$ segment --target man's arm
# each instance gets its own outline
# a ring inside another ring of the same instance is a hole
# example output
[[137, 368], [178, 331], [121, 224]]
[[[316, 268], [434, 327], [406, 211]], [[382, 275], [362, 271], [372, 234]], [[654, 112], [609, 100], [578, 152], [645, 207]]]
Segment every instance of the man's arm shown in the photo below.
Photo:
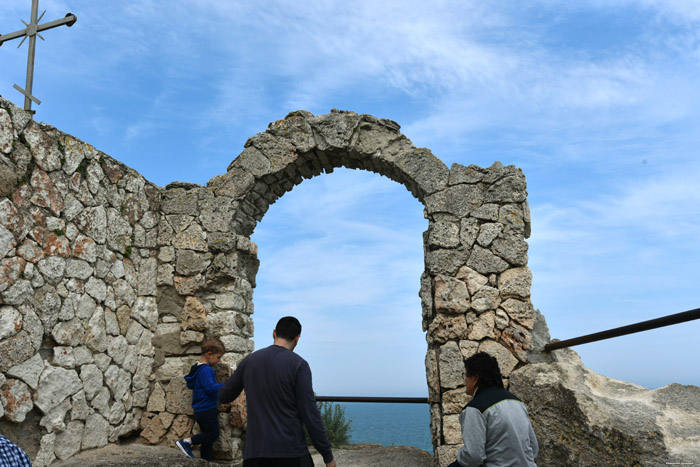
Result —
[[239, 365], [234, 372], [218, 390], [218, 400], [220, 404], [223, 404], [231, 402], [236, 399], [243, 389], [243, 376], [246, 359], [244, 359]]
[[485, 448], [486, 444], [486, 427], [485, 420], [481, 412], [477, 409], [468, 407], [463, 412], [460, 417], [462, 428], [462, 438], [465, 445], [458, 450], [457, 456], [458, 464], [464, 467], [479, 466], [486, 460]]
[[310, 368], [308, 363], [304, 362], [299, 369], [297, 373], [296, 390], [296, 398], [297, 404], [300, 414], [310, 436], [314, 446], [323, 457], [324, 462], [329, 467], [333, 467], [335, 463], [332, 452], [331, 445], [326, 434], [318, 407], [315, 398], [312, 385], [312, 378]]

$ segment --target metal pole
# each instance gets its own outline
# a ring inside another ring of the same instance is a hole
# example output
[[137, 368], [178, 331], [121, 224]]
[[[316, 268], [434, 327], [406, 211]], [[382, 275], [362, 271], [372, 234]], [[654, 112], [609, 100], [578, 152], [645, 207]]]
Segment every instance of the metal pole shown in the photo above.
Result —
[[551, 343], [545, 345], [544, 350], [546, 352], [559, 349], [598, 341], [649, 330], [685, 322], [693, 320], [700, 319], [700, 308], [629, 325], [595, 333], [579, 337]]
[[24, 103], [24, 110], [31, 111], [31, 100], [29, 96], [32, 96], [33, 79], [34, 69], [37, 25], [38, 21], [37, 19], [38, 15], [38, 0], [32, 0], [32, 6], [30, 23], [27, 27], [26, 33], [29, 38], [29, 46], [26, 83], [25, 88], [26, 93]]
[[429, 398], [411, 397], [363, 397], [341, 396], [316, 396], [316, 402], [358, 402], [381, 403], [414, 403], [429, 404], [430, 402]]

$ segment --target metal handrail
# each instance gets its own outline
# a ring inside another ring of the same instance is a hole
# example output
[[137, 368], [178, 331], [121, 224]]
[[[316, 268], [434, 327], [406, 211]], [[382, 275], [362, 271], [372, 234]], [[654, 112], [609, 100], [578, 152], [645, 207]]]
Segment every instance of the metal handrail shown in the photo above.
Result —
[[430, 402], [429, 398], [425, 397], [363, 397], [341, 396], [316, 396], [316, 402], [358, 402], [381, 403], [420, 403], [429, 404]]
[[544, 351], [547, 352], [559, 349], [598, 341], [649, 330], [685, 322], [693, 320], [700, 319], [700, 308], [696, 309], [641, 322], [608, 330], [586, 335], [579, 337], [550, 343], [544, 346]]

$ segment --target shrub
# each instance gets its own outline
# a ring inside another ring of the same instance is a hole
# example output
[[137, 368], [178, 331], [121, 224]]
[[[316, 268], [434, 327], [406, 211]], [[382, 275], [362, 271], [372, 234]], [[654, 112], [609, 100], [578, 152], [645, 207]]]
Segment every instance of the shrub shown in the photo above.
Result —
[[[351, 427], [350, 427], [352, 420], [346, 420], [344, 408], [337, 404], [330, 402], [318, 402], [318, 404], [325, 430], [332, 447], [338, 447], [348, 443], [350, 438]], [[309, 436], [307, 432], [306, 438], [309, 445], [312, 444]]]

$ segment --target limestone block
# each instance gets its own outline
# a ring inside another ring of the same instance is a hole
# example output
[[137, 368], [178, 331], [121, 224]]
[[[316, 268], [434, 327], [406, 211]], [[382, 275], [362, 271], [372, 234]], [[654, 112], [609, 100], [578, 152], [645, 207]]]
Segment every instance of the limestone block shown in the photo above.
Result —
[[461, 185], [450, 186], [425, 198], [426, 210], [430, 216], [439, 213], [449, 213], [461, 218], [469, 216], [471, 212], [482, 205], [484, 201], [484, 195], [483, 188], [479, 185], [459, 184]]
[[126, 338], [121, 335], [116, 336], [107, 336], [107, 353], [117, 365], [122, 365], [126, 356], [128, 348], [128, 344]]
[[58, 405], [66, 399], [82, 389], [83, 384], [76, 371], [72, 369], [66, 369], [52, 366], [47, 364], [40, 377], [35, 404], [44, 414], [48, 413], [52, 408]]
[[473, 295], [471, 303], [471, 308], [478, 313], [482, 313], [489, 310], [494, 310], [499, 306], [501, 301], [498, 289], [488, 286], [483, 286]]
[[495, 323], [497, 329], [502, 330], [509, 325], [510, 319], [508, 315], [504, 310], [499, 308], [495, 313]]
[[526, 198], [527, 194], [525, 177], [520, 171], [499, 180], [487, 189], [484, 195], [484, 200], [489, 203], [514, 203], [523, 202]]
[[439, 400], [440, 394], [439, 365], [437, 355], [437, 351], [429, 348], [427, 351], [425, 359], [426, 375], [430, 400]]
[[428, 245], [440, 248], [454, 248], [458, 246], [460, 242], [459, 234], [460, 226], [452, 222], [437, 221], [432, 223], [431, 224], [428, 231]]
[[507, 378], [518, 363], [518, 360], [507, 348], [500, 344], [491, 340], [487, 340], [480, 343], [478, 350], [480, 352], [485, 352], [497, 359], [502, 376]]
[[37, 266], [39, 271], [49, 284], [57, 284], [64, 277], [64, 273], [66, 270], [66, 261], [64, 258], [57, 256], [49, 256], [37, 262]]
[[[24, 243], [17, 248], [17, 255], [23, 259], [27, 261], [32, 263], [36, 263], [42, 259], [47, 255], [42, 248], [35, 242], [29, 239], [25, 239]], [[1, 246], [0, 250], [2, 250]]]
[[127, 393], [131, 387], [132, 382], [130, 373], [113, 364], [109, 366], [107, 370], [104, 373], [104, 382], [109, 388], [115, 401], [121, 401], [126, 397]]
[[213, 256], [209, 253], [198, 253], [192, 250], [176, 250], [176, 270], [179, 274], [186, 275], [195, 275], [204, 271], [211, 262]]
[[65, 431], [57, 435], [54, 447], [54, 452], [57, 458], [63, 460], [67, 459], [78, 453], [80, 450], [84, 433], [84, 425], [81, 421], [73, 420], [67, 424]]
[[158, 308], [156, 302], [156, 298], [152, 296], [144, 297], [139, 295], [136, 299], [131, 311], [131, 316], [146, 328], [155, 331], [158, 319]]
[[106, 299], [107, 293], [107, 287], [104, 281], [101, 280], [94, 277], [90, 277], [87, 281], [85, 285], [85, 291], [98, 302], [102, 302]]
[[82, 450], [102, 447], [108, 445], [108, 436], [110, 428], [109, 424], [103, 416], [97, 413], [90, 414], [85, 423], [85, 428], [83, 432], [82, 443]]
[[463, 340], [459, 342], [460, 353], [461, 352], [463, 360], [467, 359], [479, 351], [479, 342], [468, 340]]
[[493, 252], [513, 265], [520, 266], [526, 266], [528, 259], [527, 253], [528, 249], [528, 243], [521, 237], [508, 234], [504, 234], [493, 241], [492, 248]]
[[440, 381], [441, 387], [448, 389], [453, 389], [465, 385], [466, 372], [458, 344], [454, 342], [449, 342], [440, 347], [438, 360], [439, 364]]
[[[233, 352], [243, 354], [247, 354], [253, 351], [254, 349], [253, 341], [245, 337], [234, 335], [229, 335], [227, 336], [222, 336], [221, 339], [224, 345], [227, 352]], [[204, 339], [200, 339], [196, 342], [200, 342]]]
[[95, 308], [93, 315], [89, 319], [85, 335], [83, 339], [85, 344], [92, 350], [98, 352], [105, 352], [107, 348], [107, 340], [104, 316], [104, 309], [99, 306]]
[[57, 344], [68, 346], [77, 346], [84, 342], [86, 333], [81, 320], [77, 318], [74, 318], [69, 321], [60, 322], [51, 329], [51, 334]]
[[503, 229], [503, 225], [496, 223], [486, 223], [481, 225], [478, 237], [477, 238], [477, 243], [483, 247], [486, 248], [500, 235]]
[[0, 399], [2, 402], [5, 417], [9, 420], [16, 423], [20, 423], [24, 421], [27, 413], [33, 408], [32, 394], [28, 385], [17, 379], [8, 379], [1, 388], [0, 393]]
[[[12, 257], [10, 258], [4, 258], [0, 263], [0, 292], [3, 292], [13, 285], [26, 269], [26, 262], [24, 259], [16, 257]], [[0, 236], [2, 236], [2, 227], [0, 227]], [[1, 238], [0, 242], [2, 242]]]
[[434, 281], [435, 289], [435, 294], [434, 305], [438, 313], [463, 313], [467, 311], [470, 305], [469, 294], [466, 285], [463, 281], [447, 276], [441, 274], [436, 276]]
[[440, 343], [442, 344], [450, 340], [457, 340], [464, 339], [467, 334], [467, 324], [464, 315], [451, 316], [439, 313], [437, 315], [429, 325], [428, 330], [429, 341]]
[[166, 407], [168, 412], [176, 414], [185, 414], [190, 415], [194, 413], [191, 406], [192, 402], [192, 391], [186, 387], [186, 382], [184, 379], [184, 373], [182, 373], [177, 377], [173, 378], [165, 388], [166, 396]]
[[499, 257], [493, 254], [492, 252], [477, 245], [474, 245], [472, 252], [467, 263], [470, 268], [482, 274], [499, 273], [506, 270], [509, 264]]
[[82, 382], [85, 394], [88, 400], [92, 400], [99, 392], [103, 387], [103, 372], [94, 364], [90, 363], [82, 366], [80, 369], [80, 378]]
[[426, 268], [432, 275], [443, 274], [452, 276], [464, 265], [468, 258], [468, 254], [466, 251], [459, 249], [454, 250], [438, 249], [439, 250], [430, 251], [426, 256]]
[[107, 212], [103, 206], [98, 206], [94, 207], [88, 207], [75, 217], [75, 222], [78, 228], [87, 236], [99, 244], [105, 243], [107, 236]]
[[78, 300], [77, 306], [75, 310], [75, 315], [77, 318], [86, 319], [91, 318], [94, 314], [97, 308], [97, 303], [89, 295], [85, 294], [80, 296]]
[[174, 189], [168, 189], [164, 192], [164, 196], [161, 207], [161, 211], [166, 214], [182, 214], [192, 216], [198, 214], [198, 189], [186, 190], [182, 188], [176, 188]]
[[124, 404], [120, 401], [116, 401], [111, 405], [108, 420], [111, 425], [116, 425], [120, 423], [124, 419], [126, 412]]
[[4, 372], [16, 365], [24, 362], [34, 355], [38, 349], [38, 345], [34, 345], [29, 334], [24, 330], [13, 336], [0, 341], [0, 372]]
[[528, 351], [533, 349], [532, 338], [531, 333], [526, 329], [516, 324], [510, 324], [512, 325], [504, 329], [501, 335], [501, 341], [521, 362], [528, 362]]
[[[189, 330], [202, 331], [207, 329], [209, 322], [205, 307], [197, 298], [190, 296], [186, 297], [186, 298], [181, 319], [181, 324], [182, 330]], [[218, 335], [230, 334], [230, 332], [225, 333], [219, 333]]]
[[10, 154], [12, 148], [12, 144], [14, 139], [12, 121], [10, 116], [8, 112], [4, 109], [0, 108], [0, 152], [6, 154]]
[[66, 414], [71, 408], [71, 398], [67, 398], [58, 405], [50, 410], [44, 417], [42, 417], [39, 424], [46, 429], [49, 433], [56, 432], [63, 432], [66, 428], [64, 421]]
[[104, 416], [109, 416], [109, 404], [111, 397], [109, 388], [103, 386], [98, 392], [97, 394], [90, 402], [91, 407], [97, 411]]
[[66, 277], [72, 277], [84, 280], [88, 279], [94, 272], [93, 266], [92, 268], [89, 263], [85, 261], [76, 259], [68, 259], [66, 263], [65, 272]]
[[[193, 295], [205, 286], [205, 278], [201, 273], [194, 276], [176, 276], [172, 278], [172, 282], [178, 294], [185, 296], [188, 295]], [[172, 267], [169, 268], [171, 275], [172, 273]]]
[[497, 222], [499, 219], [499, 205], [495, 204], [485, 204], [472, 212], [471, 216], [478, 219], [488, 221]]
[[22, 316], [17, 309], [8, 306], [0, 307], [0, 340], [16, 335], [22, 328], [22, 322], [23, 324]]
[[523, 267], [519, 268], [513, 268], [503, 272], [498, 279], [498, 286], [503, 296], [513, 296], [525, 298], [529, 297], [532, 280], [532, 274], [528, 267]]
[[215, 335], [231, 335], [233, 334], [245, 337], [252, 337], [253, 333], [253, 321], [251, 317], [245, 314], [229, 311], [213, 313], [208, 315], [209, 323], [209, 331]]
[[510, 317], [515, 320], [528, 329], [533, 329], [535, 318], [535, 312], [532, 303], [529, 301], [524, 301], [513, 299], [508, 299], [499, 305]]
[[463, 266], [459, 271], [456, 276], [459, 279], [463, 281], [467, 284], [467, 288], [470, 294], [473, 295], [481, 289], [485, 285], [488, 283], [488, 278], [485, 276], [466, 266]]
[[148, 400], [148, 403], [146, 409], [149, 412], [155, 412], [157, 413], [165, 411], [166, 407], [165, 391], [160, 383], [156, 383], [152, 392]]
[[106, 211], [107, 229], [106, 236], [106, 244], [110, 249], [124, 253], [127, 247], [132, 245], [131, 235], [133, 230], [127, 219], [124, 218], [119, 211], [113, 208], [107, 208]]
[[105, 308], [105, 330], [108, 335], [112, 336], [116, 336], [120, 334], [120, 329], [119, 324], [116, 313], [115, 313], [109, 308]]
[[138, 295], [155, 295], [156, 291], [157, 273], [158, 264], [156, 258], [148, 258], [141, 262], [138, 274], [138, 284], [137, 291]]
[[71, 397], [72, 407], [70, 420], [80, 420], [84, 421], [91, 412], [91, 410], [87, 402], [86, 396], [84, 391], [79, 391]]
[[30, 199], [34, 205], [46, 208], [52, 211], [56, 216], [60, 216], [64, 206], [63, 198], [53, 182], [47, 173], [39, 169], [35, 169], [32, 174], [30, 181], [30, 185], [34, 188], [34, 193]]
[[459, 388], [453, 390], [447, 391], [442, 394], [442, 409], [444, 414], [454, 414], [459, 415], [471, 399], [471, 397], [467, 395], [465, 388]]
[[497, 338], [494, 331], [495, 323], [495, 312], [488, 312], [480, 315], [472, 325], [470, 325], [468, 337], [470, 340], [477, 341], [487, 338]]
[[42, 436], [38, 453], [36, 455], [32, 460], [32, 465], [35, 467], [46, 467], [53, 463], [56, 458], [54, 453], [55, 443], [57, 435], [54, 433], [49, 433], [43, 436]]
[[453, 415], [443, 415], [443, 434], [446, 444], [452, 444], [457, 445], [462, 443], [461, 428], [459, 421], [459, 414]]
[[74, 348], [70, 347], [57, 346], [53, 348], [53, 359], [52, 363], [56, 366], [60, 366], [64, 368], [75, 368], [75, 359], [73, 353], [73, 349]]
[[220, 309], [226, 310], [245, 311], [246, 305], [246, 301], [239, 294], [231, 292], [226, 293], [220, 293], [216, 295], [215, 300], [215, 306]]
[[137, 371], [138, 367], [139, 354], [138, 353], [137, 346], [133, 345], [128, 346], [122, 366], [125, 370], [133, 374]]
[[203, 252], [208, 252], [208, 245], [206, 239], [206, 235], [200, 225], [193, 223], [185, 230], [176, 234], [173, 240], [173, 246], [177, 249], [185, 249]]
[[184, 353], [184, 350], [182, 346], [180, 337], [181, 333], [181, 325], [178, 323], [159, 323], [157, 326], [154, 338], [154, 344], [157, 349], [164, 351], [168, 355], [178, 355]]
[[30, 147], [36, 163], [39, 167], [46, 171], [53, 171], [61, 168], [61, 161], [62, 155], [57, 146], [56, 142], [52, 140], [49, 135], [44, 132], [37, 123], [31, 120], [22, 133]]
[[81, 234], [80, 233], [73, 244], [73, 256], [83, 261], [87, 261], [89, 263], [94, 263], [97, 259], [97, 243], [92, 239]]
[[[8, 369], [6, 373], [9, 376], [20, 379], [26, 383], [31, 389], [37, 389], [39, 378], [44, 368], [44, 361], [38, 353], [22, 363], [14, 366]], [[0, 314], [5, 312], [0, 308]]]
[[449, 185], [465, 184], [474, 184], [480, 182], [484, 177], [485, 173], [484, 169], [473, 164], [467, 167], [457, 163], [455, 163], [450, 167], [449, 180]]

